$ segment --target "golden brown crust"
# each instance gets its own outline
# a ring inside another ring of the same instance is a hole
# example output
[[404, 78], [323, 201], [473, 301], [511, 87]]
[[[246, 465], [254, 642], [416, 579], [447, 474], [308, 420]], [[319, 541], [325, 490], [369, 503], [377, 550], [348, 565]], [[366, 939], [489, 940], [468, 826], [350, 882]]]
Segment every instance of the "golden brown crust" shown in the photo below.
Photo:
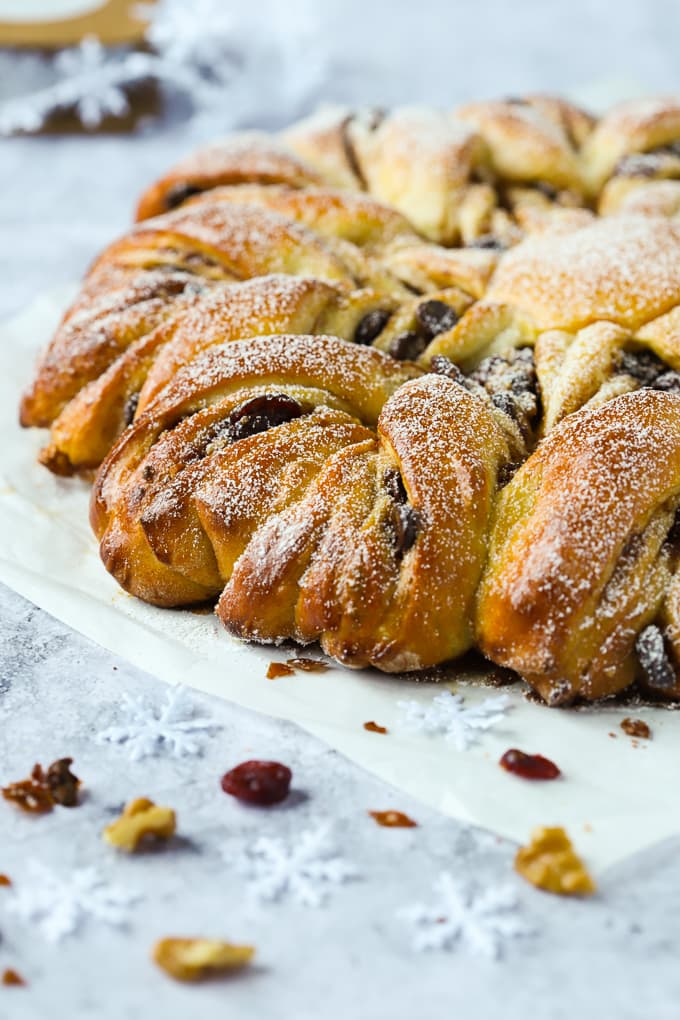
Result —
[[179, 164], [144, 194], [135, 227], [96, 260], [21, 403], [22, 424], [51, 426], [51, 440], [40, 458], [56, 474], [89, 471], [104, 459], [92, 497], [92, 521], [106, 566], [127, 590], [161, 606], [213, 600], [227, 628], [253, 640], [317, 641], [341, 662], [399, 672], [430, 665], [466, 650], [476, 635], [487, 655], [518, 670], [551, 703], [608, 695], [636, 679], [660, 697], [680, 697], [680, 577], [675, 518], [680, 496], [680, 340], [680, 106], [672, 99], [631, 103], [597, 120], [570, 104], [547, 95], [465, 105], [449, 115], [411, 106], [391, 111], [337, 109], [300, 123], [278, 137], [250, 134], [212, 145]]
[[252, 132], [228, 138], [205, 147], [182, 160], [142, 195], [137, 208], [136, 219], [140, 221], [171, 211], [192, 195], [218, 186], [248, 183], [267, 185], [283, 184], [292, 187], [302, 187], [322, 182], [315, 172], [283, 147], [275, 145], [267, 135]]
[[[181, 372], [118, 443], [102, 468], [93, 499], [92, 517], [106, 564], [126, 589], [160, 605], [184, 604], [215, 595], [227, 583], [217, 611], [230, 630], [260, 641], [291, 636], [303, 641], [318, 640], [340, 660], [357, 666], [372, 663], [388, 671], [420, 668], [463, 651], [471, 642], [472, 601], [484, 560], [485, 536], [499, 466], [508, 455], [505, 437], [487, 406], [443, 377], [427, 376], [388, 394], [418, 372], [375, 351], [328, 338], [275, 337], [241, 342], [211, 350]], [[219, 430], [244, 400], [267, 392], [294, 398], [307, 413], [262, 432], [239, 439], [221, 439]]]
[[597, 408], [569, 416], [547, 437], [500, 495], [495, 514], [488, 561], [477, 604], [477, 636], [481, 649], [495, 661], [518, 670], [550, 703], [567, 703], [579, 695], [590, 699], [608, 696], [631, 684], [637, 670], [634, 645], [638, 634], [658, 616], [672, 575], [672, 552], [667, 540], [680, 499], [680, 395], [647, 391], [620, 396]]

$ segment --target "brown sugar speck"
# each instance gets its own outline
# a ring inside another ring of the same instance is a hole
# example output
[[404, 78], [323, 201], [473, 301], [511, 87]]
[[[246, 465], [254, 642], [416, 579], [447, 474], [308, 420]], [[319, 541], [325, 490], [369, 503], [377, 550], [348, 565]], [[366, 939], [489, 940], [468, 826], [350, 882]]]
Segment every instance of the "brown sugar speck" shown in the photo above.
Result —
[[642, 720], [625, 717], [620, 724], [622, 730], [629, 736], [642, 739], [651, 739], [651, 730], [648, 724]]
[[0, 887], [7, 887], [12, 885], [11, 879], [5, 874], [0, 874]]
[[417, 823], [407, 815], [399, 811], [393, 810], [385, 811], [368, 811], [369, 815], [376, 821], [378, 825], [385, 827], [393, 827], [404, 828], [417, 827]]
[[380, 734], [387, 734], [389, 730], [385, 727], [380, 725], [373, 721], [368, 721], [363, 724], [363, 728], [367, 731]]
[[285, 663], [281, 663], [272, 661], [269, 665], [266, 675], [267, 679], [276, 679], [285, 676], [293, 675], [295, 671], [293, 668]]
[[17, 971], [11, 968], [4, 969], [2, 976], [2, 984], [9, 987], [25, 986], [26, 982]]

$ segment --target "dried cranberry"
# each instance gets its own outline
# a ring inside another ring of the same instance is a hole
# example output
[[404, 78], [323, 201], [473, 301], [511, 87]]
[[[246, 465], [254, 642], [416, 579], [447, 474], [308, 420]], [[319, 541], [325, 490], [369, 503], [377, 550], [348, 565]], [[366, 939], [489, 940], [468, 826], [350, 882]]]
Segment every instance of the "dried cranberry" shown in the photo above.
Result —
[[258, 805], [269, 805], [281, 802], [287, 797], [292, 777], [292, 771], [285, 765], [275, 762], [253, 760], [241, 763], [223, 776], [221, 782], [222, 789], [239, 800]]
[[558, 778], [561, 774], [560, 769], [550, 760], [540, 755], [530, 755], [516, 749], [510, 749], [502, 755], [499, 763], [505, 770], [530, 780], [552, 780]]

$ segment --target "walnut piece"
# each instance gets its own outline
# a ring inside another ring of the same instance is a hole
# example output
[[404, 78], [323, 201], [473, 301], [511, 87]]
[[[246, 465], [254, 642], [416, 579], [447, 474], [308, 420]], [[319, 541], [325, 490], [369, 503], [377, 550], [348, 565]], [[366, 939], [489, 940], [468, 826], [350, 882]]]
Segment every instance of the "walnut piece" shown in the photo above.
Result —
[[154, 961], [168, 974], [177, 980], [188, 982], [200, 980], [213, 975], [243, 968], [251, 962], [255, 952], [254, 946], [236, 945], [219, 940], [200, 938], [178, 938], [168, 937], [158, 941], [153, 947], [152, 954]]
[[539, 827], [533, 831], [529, 845], [518, 850], [514, 865], [516, 871], [529, 882], [539, 888], [560, 895], [592, 895], [596, 890], [595, 884], [575, 851], [565, 830], [560, 827], [549, 828]]
[[173, 836], [176, 830], [176, 815], [172, 809], [155, 805], [153, 801], [146, 798], [138, 798], [126, 805], [120, 817], [104, 829], [103, 838], [112, 845], [127, 852], [135, 852], [142, 842], [148, 839], [167, 840]]
[[70, 808], [78, 805], [78, 789], [82, 782], [70, 770], [73, 758], [63, 758], [53, 762], [45, 771], [39, 763], [35, 764], [29, 778], [9, 784], [1, 789], [3, 797], [28, 813], [49, 813], [56, 803]]
[[625, 717], [620, 724], [621, 729], [628, 735], [635, 738], [644, 739], [651, 739], [651, 730], [648, 724], [644, 720]]

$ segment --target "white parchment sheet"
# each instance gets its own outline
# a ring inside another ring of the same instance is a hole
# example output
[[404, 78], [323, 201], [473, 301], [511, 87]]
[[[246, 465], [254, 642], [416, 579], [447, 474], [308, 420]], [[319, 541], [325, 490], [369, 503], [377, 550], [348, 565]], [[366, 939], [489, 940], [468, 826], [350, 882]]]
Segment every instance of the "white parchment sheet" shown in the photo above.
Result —
[[[398, 701], [405, 698], [432, 700], [436, 686], [334, 667], [327, 672], [266, 680], [267, 664], [282, 653], [245, 645], [229, 637], [212, 616], [150, 608], [122, 592], [101, 565], [87, 518], [89, 488], [79, 481], [57, 479], [35, 463], [44, 434], [20, 429], [17, 422], [18, 395], [30, 376], [37, 351], [45, 344], [76, 288], [44, 296], [13, 320], [0, 324], [0, 579], [71, 627], [138, 666], [170, 682], [181, 682], [247, 707], [293, 721], [377, 775], [449, 815], [483, 826], [516, 841], [525, 841], [535, 824], [563, 824], [593, 869], [600, 869], [680, 830], [680, 713], [650, 707], [633, 712], [651, 725], [654, 739], [635, 743], [619, 729], [619, 722], [632, 711], [621, 707], [553, 711], [529, 702], [508, 687], [514, 707], [468, 751], [458, 752], [443, 738], [400, 732]], [[499, 756], [510, 747], [546, 755], [560, 766], [564, 777], [552, 783], [531, 783], [507, 774], [498, 765]], [[471, 705], [495, 692], [466, 686], [460, 690]], [[363, 723], [372, 719], [390, 730], [386, 737], [364, 731]]]

